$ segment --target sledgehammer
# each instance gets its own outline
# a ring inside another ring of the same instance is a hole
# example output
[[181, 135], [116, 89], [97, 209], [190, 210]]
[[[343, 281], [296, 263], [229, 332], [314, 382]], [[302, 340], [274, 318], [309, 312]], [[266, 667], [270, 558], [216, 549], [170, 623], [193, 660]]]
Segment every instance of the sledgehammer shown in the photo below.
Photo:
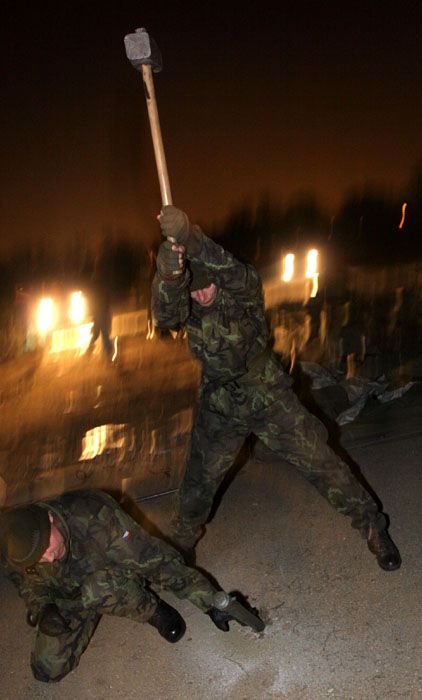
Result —
[[161, 54], [153, 38], [149, 36], [144, 28], [138, 28], [135, 32], [124, 37], [124, 42], [127, 56], [133, 67], [142, 73], [154, 150], [162, 201], [163, 206], [172, 204], [172, 199], [159, 119], [152, 72], [161, 72], [162, 66]]

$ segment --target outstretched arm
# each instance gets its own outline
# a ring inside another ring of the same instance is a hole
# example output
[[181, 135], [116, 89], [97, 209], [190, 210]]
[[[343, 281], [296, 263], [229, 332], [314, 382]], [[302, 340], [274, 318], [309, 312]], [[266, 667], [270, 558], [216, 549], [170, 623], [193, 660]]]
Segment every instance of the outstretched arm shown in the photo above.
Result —
[[187, 599], [201, 610], [205, 611], [212, 607], [214, 596], [217, 589], [197, 570], [186, 566], [180, 554], [168, 544], [147, 534], [124, 510], [113, 508], [107, 520], [107, 530], [103, 535], [104, 541], [99, 543], [104, 550], [107, 561], [115, 562], [119, 566], [134, 571], [158, 587], [172, 592], [181, 599]]

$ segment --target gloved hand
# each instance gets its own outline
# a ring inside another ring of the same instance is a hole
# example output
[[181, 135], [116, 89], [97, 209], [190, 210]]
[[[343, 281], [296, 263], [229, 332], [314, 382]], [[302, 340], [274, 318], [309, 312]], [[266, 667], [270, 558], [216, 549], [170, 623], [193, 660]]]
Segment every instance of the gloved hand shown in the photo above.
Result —
[[202, 245], [202, 234], [197, 228], [192, 226], [187, 215], [181, 210], [172, 205], [162, 207], [162, 211], [158, 218], [159, 220], [163, 235], [172, 239], [179, 245], [184, 245], [188, 257], [197, 257], [201, 251]]
[[68, 622], [61, 614], [55, 603], [49, 603], [42, 610], [39, 617], [38, 628], [44, 634], [48, 636], [55, 637], [65, 633], [65, 632], [69, 631], [70, 627]]
[[214, 607], [211, 607], [207, 612], [214, 624], [221, 630], [225, 632], [229, 632], [229, 622], [235, 619], [230, 615], [222, 611], [221, 611]]
[[167, 237], [171, 237], [177, 244], [186, 245], [189, 235], [190, 227], [191, 227], [188, 216], [181, 210], [172, 205], [165, 205], [162, 209], [159, 220], [163, 235]]
[[178, 279], [184, 270], [184, 263], [181, 259], [182, 254], [178, 251], [174, 251], [172, 248], [173, 244], [169, 241], [165, 241], [160, 246], [157, 256], [156, 263], [158, 272], [161, 278], [167, 281]]

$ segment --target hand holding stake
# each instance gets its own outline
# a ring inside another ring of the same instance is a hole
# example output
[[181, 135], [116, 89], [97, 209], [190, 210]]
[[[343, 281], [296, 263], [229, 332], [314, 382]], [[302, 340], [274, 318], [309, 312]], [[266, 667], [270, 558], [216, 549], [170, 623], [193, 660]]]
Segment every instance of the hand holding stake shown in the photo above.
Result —
[[248, 626], [256, 632], [262, 632], [265, 628], [265, 623], [254, 613], [239, 602], [234, 596], [230, 595], [223, 591], [220, 591], [215, 594], [213, 603], [215, 608], [230, 615], [241, 624]]

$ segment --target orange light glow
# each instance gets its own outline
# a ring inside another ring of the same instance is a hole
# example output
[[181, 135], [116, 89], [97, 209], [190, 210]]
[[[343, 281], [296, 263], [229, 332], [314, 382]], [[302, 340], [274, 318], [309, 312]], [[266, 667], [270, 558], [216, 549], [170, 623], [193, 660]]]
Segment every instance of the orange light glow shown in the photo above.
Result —
[[313, 279], [318, 272], [318, 252], [315, 248], [308, 251], [307, 256], [306, 278]]
[[114, 362], [116, 360], [118, 352], [118, 336], [115, 336], [114, 341], [114, 350], [112, 358], [112, 362]]
[[92, 326], [92, 322], [84, 324], [56, 329], [53, 331], [51, 341], [50, 353], [57, 353], [72, 350], [76, 350], [82, 354], [87, 348], [91, 340]]
[[44, 298], [40, 300], [37, 308], [36, 317], [36, 323], [38, 332], [43, 335], [47, 334], [54, 326], [56, 319], [56, 312], [54, 303], [51, 298]]
[[286, 254], [283, 260], [283, 266], [282, 279], [284, 282], [288, 282], [292, 280], [294, 273], [294, 268], [295, 256], [292, 252], [288, 254]]
[[402, 216], [399, 226], [400, 231], [402, 229], [403, 229], [405, 221], [405, 215], [407, 204], [405, 201], [402, 206]]
[[69, 318], [73, 323], [78, 324], [82, 323], [85, 318], [86, 314], [86, 302], [84, 297], [81, 291], [77, 291], [72, 293], [70, 297], [69, 308], [68, 314]]
[[312, 287], [310, 293], [310, 298], [312, 298], [316, 297], [318, 290], [318, 274], [317, 272], [313, 275], [312, 280]]
[[78, 461], [91, 460], [109, 450], [121, 450], [124, 452], [134, 449], [135, 441], [135, 436], [133, 427], [126, 424], [105, 424], [87, 431], [82, 441], [82, 453]]
[[151, 340], [154, 338], [155, 334], [155, 327], [151, 320], [149, 319], [147, 323], [147, 331], [146, 338], [147, 340]]

